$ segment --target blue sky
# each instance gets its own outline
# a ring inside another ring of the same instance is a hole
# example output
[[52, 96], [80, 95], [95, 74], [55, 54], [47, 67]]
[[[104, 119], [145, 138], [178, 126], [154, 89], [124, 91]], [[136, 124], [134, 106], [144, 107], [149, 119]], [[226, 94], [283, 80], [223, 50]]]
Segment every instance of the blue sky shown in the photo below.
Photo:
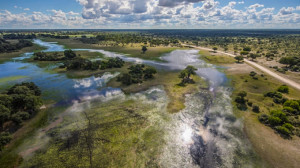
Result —
[[0, 28], [201, 28], [296, 28], [300, 28], [300, 0], [236, 0], [161, 0], [69, 0], [0, 0]]

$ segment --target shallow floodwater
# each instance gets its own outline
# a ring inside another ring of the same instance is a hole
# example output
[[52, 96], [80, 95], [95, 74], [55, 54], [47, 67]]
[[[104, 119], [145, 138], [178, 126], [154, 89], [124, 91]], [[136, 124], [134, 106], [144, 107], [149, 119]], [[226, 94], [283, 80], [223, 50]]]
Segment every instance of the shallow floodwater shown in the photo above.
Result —
[[[166, 62], [158, 62], [128, 57], [121, 54], [101, 50], [83, 49], [92, 52], [98, 52], [102, 53], [107, 57], [120, 57], [126, 61], [147, 64], [163, 70], [182, 70], [188, 65], [193, 65], [198, 69], [196, 73], [201, 77], [207, 80], [210, 85], [210, 90], [204, 90], [198, 93], [194, 93], [186, 97], [186, 109], [176, 114], [169, 114], [170, 122], [166, 123], [161, 123], [161, 127], [168, 133], [165, 136], [166, 144], [160, 159], [160, 164], [164, 167], [252, 167], [256, 165], [256, 159], [250, 145], [243, 132], [243, 126], [242, 122], [233, 116], [230, 96], [231, 94], [231, 88], [226, 86], [227, 80], [226, 76], [218, 70], [216, 66], [207, 63], [199, 59], [198, 50], [176, 50], [160, 58]], [[113, 97], [124, 97], [125, 96], [119, 88], [109, 88], [105, 86], [107, 82], [118, 75], [118, 73], [113, 74], [107, 73], [100, 77], [92, 77], [81, 79], [70, 79], [64, 74], [52, 74], [32, 63], [26, 63], [21, 60], [32, 56], [33, 53], [27, 53], [22, 56], [0, 65], [0, 78], [4, 78], [14, 76], [25, 76], [26, 78], [5, 83], [0, 83], [0, 88], [4, 88], [15, 83], [23, 81], [31, 81], [36, 83], [42, 90], [44, 99], [52, 99], [58, 101], [58, 105], [62, 104], [70, 106], [67, 112], [81, 111], [89, 106], [80, 107], [80, 102], [89, 103], [90, 101], [101, 100], [100, 102], [110, 101]], [[161, 97], [166, 96], [161, 87], [150, 89], [147, 91], [132, 95], [128, 98], [139, 100], [143, 97], [151, 95], [151, 98], [157, 96]], [[40, 40], [34, 40], [35, 43], [48, 48], [44, 52], [63, 51], [64, 47], [53, 43], [44, 42]], [[39, 141], [38, 146], [41, 146], [42, 137], [46, 137], [45, 132], [39, 131], [35, 141], [24, 144], [19, 151], [23, 152], [38, 145], [34, 143]], [[150, 99], [155, 103], [159, 98]], [[163, 99], [162, 104], [168, 102]]]

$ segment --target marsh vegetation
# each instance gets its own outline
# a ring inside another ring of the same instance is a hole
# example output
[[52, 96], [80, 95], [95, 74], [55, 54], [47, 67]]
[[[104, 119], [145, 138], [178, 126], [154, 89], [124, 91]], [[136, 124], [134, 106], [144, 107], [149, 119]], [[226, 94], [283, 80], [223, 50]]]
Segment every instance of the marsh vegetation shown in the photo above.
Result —
[[[297, 71], [298, 62], [298, 35], [280, 33], [260, 34], [241, 32], [229, 35], [221, 30], [210, 34], [192, 30], [184, 32], [156, 30], [150, 31], [141, 31], [124, 32], [104, 31], [41, 31], [33, 33], [3, 33], [2, 37], [13, 44], [15, 39], [24, 40], [47, 47], [42, 51], [36, 51], [32, 49], [21, 57], [0, 65], [1, 88], [0, 105], [2, 126], [0, 143], [2, 149], [0, 163], [5, 167], [19, 166], [24, 167], [96, 167], [161, 167], [181, 166], [196, 167], [208, 165], [234, 167], [250, 166], [261, 167], [272, 165], [284, 165], [293, 166], [299, 160], [297, 151], [293, 156], [280, 154], [279, 150], [287, 153], [292, 152], [291, 144], [299, 141], [299, 92], [291, 87], [283, 85], [269, 76], [243, 63], [244, 57], [256, 61], [263, 59], [267, 61], [275, 60], [283, 64], [278, 69]], [[190, 44], [208, 47], [213, 51], [197, 50], [183, 47], [182, 44]], [[219, 49], [239, 55], [235, 58], [218, 53]], [[42, 101], [47, 105], [47, 109], [39, 109]], [[13, 132], [11, 125], [20, 125]], [[280, 142], [284, 142], [282, 146], [274, 148]], [[260, 143], [268, 150], [260, 149]], [[284, 162], [280, 163], [280, 157], [285, 158]], [[40, 38], [48, 42], [33, 39]], [[234, 67], [228, 69], [223, 66]], [[21, 83], [31, 81], [35, 83]], [[230, 80], [223, 73], [227, 74]]]

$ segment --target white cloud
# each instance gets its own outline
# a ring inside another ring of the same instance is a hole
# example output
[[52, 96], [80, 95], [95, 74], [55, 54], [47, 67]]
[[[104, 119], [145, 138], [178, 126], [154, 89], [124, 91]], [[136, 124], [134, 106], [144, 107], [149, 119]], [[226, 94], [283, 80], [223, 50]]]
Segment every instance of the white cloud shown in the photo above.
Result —
[[264, 5], [256, 3], [257, 4], [251, 5], [249, 7], [250, 9], [253, 8], [251, 9], [255, 8], [259, 8], [264, 7]]
[[73, 11], [50, 10], [46, 13], [38, 12], [32, 12], [32, 14], [13, 14], [8, 11], [0, 11], [0, 22], [2, 27], [12, 28], [17, 27], [28, 28], [32, 27], [37, 28], [122, 28], [262, 28], [273, 27], [284, 28], [300, 28], [300, 14], [292, 11], [299, 10], [300, 6], [296, 7], [286, 7], [279, 9], [279, 12], [273, 8], [265, 8], [263, 4], [254, 4], [240, 8], [244, 1], [230, 1], [226, 6], [221, 6], [219, 1], [213, 0], [135, 0], [125, 0], [121, 1], [117, 0], [77, 0], [79, 4], [83, 6], [82, 13], [78, 13]]
[[27, 8], [24, 8], [24, 11], [29, 11], [31, 9]]
[[18, 8], [19, 7], [15, 5], [14, 8]]
[[296, 9], [292, 7], [284, 8], [286, 7], [284, 7], [280, 9], [279, 13], [282, 15], [287, 15], [292, 14], [292, 12]]

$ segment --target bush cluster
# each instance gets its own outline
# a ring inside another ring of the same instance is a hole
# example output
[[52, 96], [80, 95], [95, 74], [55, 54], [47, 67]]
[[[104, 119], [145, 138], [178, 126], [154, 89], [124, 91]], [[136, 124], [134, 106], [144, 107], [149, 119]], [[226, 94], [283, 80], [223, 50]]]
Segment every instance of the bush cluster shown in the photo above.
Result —
[[[22, 124], [22, 122], [31, 118], [38, 112], [42, 104], [41, 95], [41, 91], [33, 82], [27, 83], [16, 84], [5, 92], [0, 94], [0, 124], [1, 128], [0, 143], [0, 149], [7, 143], [3, 143], [8, 141], [9, 137], [5, 132], [10, 131], [15, 131], [18, 126]], [[16, 124], [11, 126], [4, 125], [9, 122]]]
[[[292, 135], [295, 135], [300, 136], [300, 134], [296, 133], [300, 131], [297, 127], [300, 123], [297, 120], [300, 114], [300, 100], [287, 100], [289, 99], [282, 97], [284, 96], [280, 93], [275, 91], [276, 92], [269, 92], [264, 95], [267, 97], [273, 98], [274, 103], [282, 104], [283, 108], [280, 110], [274, 110], [270, 111], [270, 115], [264, 114], [260, 115], [259, 117], [259, 121], [267, 125], [268, 125], [274, 129], [279, 133], [284, 136], [289, 137]], [[283, 85], [284, 86], [280, 86], [277, 90], [284, 93], [288, 93], [289, 90], [287, 86]]]
[[25, 40], [19, 40], [19, 42], [15, 44], [11, 44], [11, 43], [3, 39], [0, 39], [0, 53], [10, 52], [14, 52], [23, 48], [33, 46], [33, 43], [31, 41]]
[[127, 85], [135, 84], [140, 83], [141, 83], [146, 80], [155, 78], [154, 77], [154, 73], [155, 75], [157, 72], [155, 68], [151, 67], [147, 67], [143, 64], [139, 64], [137, 65], [133, 65], [128, 68], [129, 72], [122, 75], [123, 76], [118, 77], [118, 81], [122, 82], [122, 84]]
[[283, 57], [278, 61], [282, 64], [288, 65], [287, 66], [286, 68], [292, 71], [296, 72], [300, 72], [300, 58], [295, 56], [293, 57], [289, 56], [291, 57]]

